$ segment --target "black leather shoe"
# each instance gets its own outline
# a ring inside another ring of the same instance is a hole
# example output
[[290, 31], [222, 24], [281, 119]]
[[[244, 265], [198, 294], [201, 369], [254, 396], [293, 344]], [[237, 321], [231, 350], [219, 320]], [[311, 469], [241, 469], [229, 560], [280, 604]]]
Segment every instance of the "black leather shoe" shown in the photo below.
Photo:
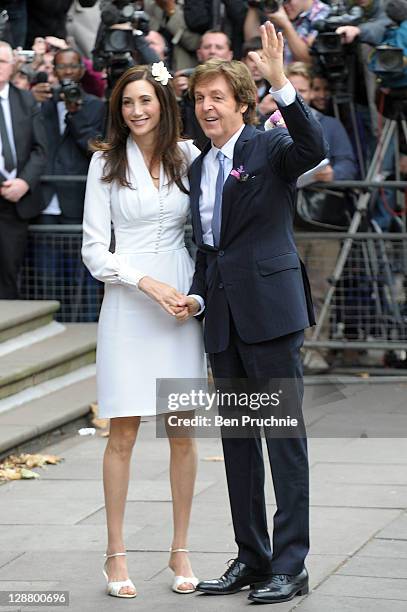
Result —
[[224, 574], [218, 579], [208, 580], [199, 582], [195, 590], [214, 595], [224, 595], [237, 593], [246, 586], [251, 585], [251, 588], [255, 588], [254, 585], [258, 583], [262, 583], [269, 580], [271, 574], [261, 574], [256, 570], [241, 562], [235, 558]]
[[248, 597], [248, 599], [257, 603], [278, 603], [292, 600], [297, 595], [301, 596], [307, 594], [309, 589], [309, 579], [307, 571], [305, 567], [298, 575], [274, 574], [265, 583], [251, 591]]

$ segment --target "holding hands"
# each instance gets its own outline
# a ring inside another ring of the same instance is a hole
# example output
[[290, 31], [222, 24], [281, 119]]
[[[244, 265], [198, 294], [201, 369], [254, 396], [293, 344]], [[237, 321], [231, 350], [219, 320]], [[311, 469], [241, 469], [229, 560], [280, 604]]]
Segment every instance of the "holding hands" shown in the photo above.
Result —
[[146, 276], [139, 280], [138, 288], [155, 301], [169, 314], [176, 317], [180, 321], [184, 321], [198, 312], [201, 307], [196, 300], [179, 292], [174, 288], [167, 284], [156, 280], [148, 276]]

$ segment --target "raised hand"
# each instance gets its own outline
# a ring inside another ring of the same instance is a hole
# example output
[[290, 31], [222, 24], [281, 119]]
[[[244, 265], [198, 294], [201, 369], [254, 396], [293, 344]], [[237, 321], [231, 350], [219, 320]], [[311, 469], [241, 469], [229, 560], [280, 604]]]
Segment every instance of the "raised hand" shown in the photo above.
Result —
[[257, 51], [249, 52], [249, 56], [255, 63], [259, 71], [268, 82], [272, 85], [274, 89], [280, 89], [287, 83], [287, 79], [284, 74], [283, 51], [284, 45], [282, 32], [276, 33], [274, 26], [268, 20], [264, 25], [260, 26], [260, 31], [262, 43], [262, 49], [259, 54]]

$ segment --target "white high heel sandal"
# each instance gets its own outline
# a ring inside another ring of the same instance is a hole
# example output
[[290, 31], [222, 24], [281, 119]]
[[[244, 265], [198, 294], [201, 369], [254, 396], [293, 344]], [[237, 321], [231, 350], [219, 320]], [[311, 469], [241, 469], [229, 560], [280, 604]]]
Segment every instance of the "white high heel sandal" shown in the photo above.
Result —
[[[199, 581], [198, 577], [194, 576], [187, 577], [179, 575], [179, 576], [175, 575], [172, 586], [172, 590], [177, 593], [182, 594], [187, 594], [195, 592], [196, 587]], [[182, 552], [189, 553], [189, 550], [181, 548], [175, 549], [170, 548], [169, 551], [171, 553]], [[183, 583], [192, 584], [194, 588], [192, 589], [181, 589], [179, 588]]]
[[132, 598], [136, 597], [137, 593], [136, 592], [132, 594], [128, 593], [120, 593], [120, 590], [124, 587], [130, 587], [136, 591], [135, 587], [133, 583], [129, 578], [124, 581], [109, 581], [108, 576], [106, 570], [106, 564], [109, 558], [120, 556], [125, 556], [128, 554], [125, 552], [121, 552], [108, 555], [104, 554], [105, 559], [106, 559], [102, 570], [106, 580], [107, 584], [107, 594], [115, 597], [124, 598]]

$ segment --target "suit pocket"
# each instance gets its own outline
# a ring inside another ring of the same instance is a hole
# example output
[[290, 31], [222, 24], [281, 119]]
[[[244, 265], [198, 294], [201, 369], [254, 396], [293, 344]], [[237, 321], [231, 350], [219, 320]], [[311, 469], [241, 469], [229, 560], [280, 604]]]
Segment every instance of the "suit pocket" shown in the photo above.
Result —
[[293, 269], [298, 269], [300, 265], [299, 259], [297, 253], [288, 253], [261, 260], [257, 261], [257, 266], [259, 271], [262, 276], [267, 276], [279, 272], [286, 270]]

